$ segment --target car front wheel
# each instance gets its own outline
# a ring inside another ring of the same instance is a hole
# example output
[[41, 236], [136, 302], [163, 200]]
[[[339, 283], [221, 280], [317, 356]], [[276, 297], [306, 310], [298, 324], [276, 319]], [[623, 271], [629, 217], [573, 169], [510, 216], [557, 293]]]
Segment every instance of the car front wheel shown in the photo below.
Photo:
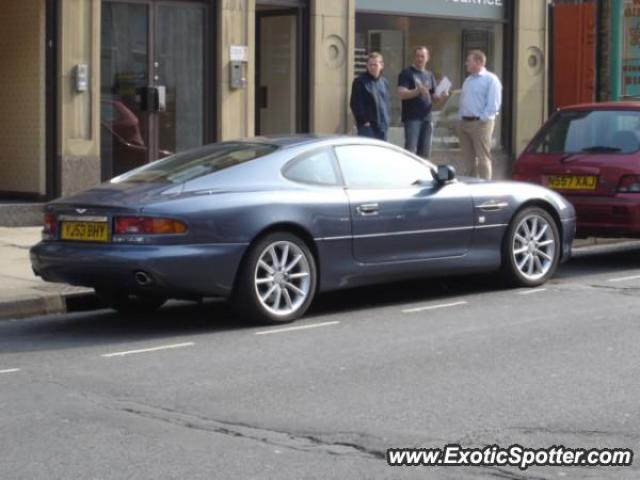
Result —
[[236, 314], [243, 319], [273, 324], [291, 322], [304, 314], [314, 297], [316, 288], [316, 267], [314, 258], [306, 244], [296, 236], [285, 232], [270, 234], [261, 239], [251, 247], [238, 275], [232, 298], [232, 306]]
[[509, 226], [503, 245], [502, 260], [503, 275], [511, 285], [519, 287], [534, 287], [545, 283], [555, 272], [557, 268], [561, 251], [560, 238], [557, 224], [548, 212], [538, 207], [528, 207], [519, 212], [513, 219]]

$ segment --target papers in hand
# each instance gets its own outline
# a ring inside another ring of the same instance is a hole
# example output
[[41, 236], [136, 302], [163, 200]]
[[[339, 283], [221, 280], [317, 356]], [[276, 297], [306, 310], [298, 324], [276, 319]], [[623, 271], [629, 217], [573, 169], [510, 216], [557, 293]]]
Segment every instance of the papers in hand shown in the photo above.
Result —
[[443, 76], [441, 80], [437, 86], [435, 90], [435, 96], [440, 96], [444, 93], [446, 92], [448, 93], [452, 85], [451, 81], [445, 76]]

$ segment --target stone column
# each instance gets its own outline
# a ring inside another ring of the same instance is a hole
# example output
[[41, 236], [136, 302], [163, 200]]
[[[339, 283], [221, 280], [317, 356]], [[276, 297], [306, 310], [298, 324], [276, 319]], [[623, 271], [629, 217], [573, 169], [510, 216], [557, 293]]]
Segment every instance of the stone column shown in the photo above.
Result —
[[[255, 0], [221, 0], [217, 2], [218, 8], [218, 24], [217, 41], [218, 45], [217, 68], [217, 135], [219, 141], [254, 135], [255, 99], [255, 50]], [[248, 46], [248, 61], [245, 65], [245, 69], [247, 83], [245, 88], [235, 89], [230, 88], [230, 49], [232, 45]]]
[[310, 128], [312, 132], [324, 134], [339, 134], [346, 133], [348, 128], [349, 103], [349, 91], [353, 74], [353, 54], [355, 42], [355, 0], [312, 0], [310, 22], [310, 63], [311, 67], [310, 78]]
[[515, 64], [516, 70], [515, 89], [513, 142], [514, 154], [519, 155], [547, 117], [548, 93], [546, 89], [548, 73], [548, 47], [547, 43], [548, 33], [547, 2], [517, 2], [515, 16]]
[[[67, 195], [100, 183], [100, 20], [101, 4], [100, 0], [60, 0], [59, 4], [60, 12], [58, 76], [58, 100], [59, 104], [58, 125], [58, 155], [62, 195]], [[88, 65], [89, 82], [87, 91], [77, 93], [73, 86], [73, 67], [79, 64]]]

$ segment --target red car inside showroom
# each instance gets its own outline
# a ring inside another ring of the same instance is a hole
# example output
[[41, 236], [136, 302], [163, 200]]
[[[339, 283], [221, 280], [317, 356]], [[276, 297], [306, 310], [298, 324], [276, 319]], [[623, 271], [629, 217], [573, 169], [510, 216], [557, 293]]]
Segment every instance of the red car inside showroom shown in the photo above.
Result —
[[555, 112], [534, 137], [514, 164], [512, 179], [540, 184], [559, 192], [575, 206], [577, 214], [577, 235], [581, 237], [591, 236], [610, 237], [623, 236], [640, 238], [640, 102], [620, 102], [594, 103], [565, 107]]

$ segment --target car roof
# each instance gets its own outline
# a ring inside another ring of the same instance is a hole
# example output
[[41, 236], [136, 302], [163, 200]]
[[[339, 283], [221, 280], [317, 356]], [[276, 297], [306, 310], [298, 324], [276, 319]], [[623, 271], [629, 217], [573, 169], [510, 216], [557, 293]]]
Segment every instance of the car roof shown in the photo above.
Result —
[[325, 140], [331, 137], [312, 134], [301, 134], [297, 135], [277, 135], [265, 136], [245, 137], [231, 140], [222, 143], [235, 143], [239, 142], [248, 143], [262, 143], [277, 146], [283, 148], [302, 145], [315, 142], [319, 140]]
[[221, 143], [236, 143], [240, 142], [247, 143], [259, 143], [277, 146], [282, 149], [296, 147], [305, 145], [327, 143], [339, 144], [344, 143], [373, 144], [378, 144], [383, 143], [378, 140], [360, 136], [342, 135], [299, 134], [294, 135], [282, 135], [262, 136], [248, 137], [231, 140]]
[[626, 100], [624, 101], [593, 102], [566, 106], [559, 108], [560, 111], [571, 110], [630, 110], [628, 109], [640, 110], [640, 101], [634, 101]]

